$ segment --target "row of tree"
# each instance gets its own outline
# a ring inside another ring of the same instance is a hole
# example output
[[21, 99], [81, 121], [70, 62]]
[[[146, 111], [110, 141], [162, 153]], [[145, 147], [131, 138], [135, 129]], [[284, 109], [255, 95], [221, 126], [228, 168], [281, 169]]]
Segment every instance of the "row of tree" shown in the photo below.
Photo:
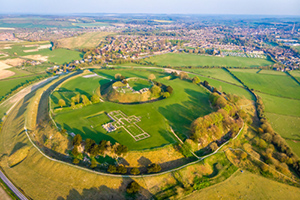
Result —
[[80, 152], [79, 151], [79, 147], [83, 147], [83, 152], [89, 155], [92, 159], [91, 168], [96, 168], [97, 164], [96, 160], [94, 159], [93, 158], [99, 155], [103, 156], [107, 154], [116, 154], [117, 156], [121, 156], [126, 154], [128, 152], [128, 148], [124, 145], [117, 143], [116, 142], [113, 146], [110, 141], [102, 140], [101, 140], [98, 145], [94, 140], [90, 139], [89, 138], [84, 141], [82, 139], [81, 135], [77, 134], [78, 135], [75, 135], [72, 141], [73, 147], [72, 154], [76, 163], [75, 164], [79, 163], [78, 156], [82, 153]]
[[[100, 97], [98, 95], [94, 94], [92, 95], [90, 101], [86, 95], [82, 95], [79, 93], [77, 94], [71, 98], [71, 108], [75, 108], [75, 105], [78, 104], [82, 103], [82, 104], [86, 106], [87, 105], [91, 104], [92, 103], [99, 103], [100, 101]], [[59, 99], [58, 104], [61, 108], [66, 106], [66, 103], [64, 99]]]
[[[127, 168], [123, 165], [119, 165], [117, 166], [113, 165], [109, 165], [107, 172], [111, 173], [112, 174], [126, 174], [128, 172]], [[162, 170], [160, 165], [155, 163], [152, 163], [147, 166], [147, 173], [156, 173]], [[130, 174], [135, 175], [137, 175], [141, 173], [139, 169], [137, 168], [131, 168], [130, 170]]]

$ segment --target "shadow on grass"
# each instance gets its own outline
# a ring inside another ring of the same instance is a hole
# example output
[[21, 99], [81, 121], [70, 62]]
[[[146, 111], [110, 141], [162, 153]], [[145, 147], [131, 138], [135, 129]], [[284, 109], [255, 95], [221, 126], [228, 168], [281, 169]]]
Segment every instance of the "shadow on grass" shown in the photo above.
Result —
[[[153, 195], [146, 189], [142, 187], [140, 189], [139, 193], [133, 195], [129, 195], [126, 191], [127, 186], [133, 181], [131, 178], [127, 178], [123, 177], [123, 179], [119, 188], [110, 188], [105, 185], [101, 185], [99, 188], [93, 187], [89, 189], [83, 189], [82, 193], [81, 194], [75, 189], [70, 190], [69, 193], [66, 198], [62, 197], [58, 197], [57, 200], [72, 200], [76, 199], [80, 200], [81, 199], [100, 200], [119, 199], [117, 200], [128, 199], [150, 199]], [[116, 180], [116, 184], [119, 184], [119, 180]], [[115, 179], [110, 180], [114, 182]]]
[[10, 154], [11, 155], [17, 151], [18, 150], [22, 148], [28, 144], [25, 143], [20, 142], [16, 143], [16, 144], [13, 148]]

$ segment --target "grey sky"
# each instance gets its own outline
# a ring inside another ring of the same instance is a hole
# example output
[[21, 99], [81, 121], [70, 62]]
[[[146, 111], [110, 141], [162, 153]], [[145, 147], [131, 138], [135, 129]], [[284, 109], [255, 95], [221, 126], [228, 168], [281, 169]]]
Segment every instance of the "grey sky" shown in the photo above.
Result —
[[86, 13], [151, 13], [184, 14], [251, 14], [274, 15], [300, 15], [300, 0], [0, 0], [0, 14], [13, 13], [50, 14]]

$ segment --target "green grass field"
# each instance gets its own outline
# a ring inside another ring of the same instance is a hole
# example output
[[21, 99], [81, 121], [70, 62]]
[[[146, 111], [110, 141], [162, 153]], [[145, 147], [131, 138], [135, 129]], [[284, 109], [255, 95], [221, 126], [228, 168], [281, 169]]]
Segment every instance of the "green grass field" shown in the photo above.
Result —
[[[203, 68], [199, 68], [197, 69], [184, 69], [184, 71], [186, 71], [190, 72], [204, 76], [211, 78], [214, 78], [222, 80], [238, 85], [242, 86], [242, 84], [240, 83], [234, 78], [226, 71], [224, 69], [216, 68], [205, 69]], [[203, 77], [202, 79], [204, 79]]]
[[[169, 80], [163, 79], [167, 74], [156, 73], [152, 71], [125, 70], [95, 70], [95, 72], [102, 76], [113, 78], [115, 73], [120, 73], [127, 78], [134, 77], [147, 78], [150, 73], [154, 73], [157, 78], [156, 80], [164, 84], [173, 86], [174, 91], [170, 98], [150, 103], [125, 105], [109, 102], [103, 102], [84, 107], [82, 109], [58, 112], [55, 117], [55, 121], [68, 130], [82, 135], [84, 139], [91, 138], [98, 142], [103, 139], [109, 140], [112, 142], [119, 142], [129, 147], [130, 150], [136, 150], [147, 149], [164, 145], [176, 142], [169, 131], [169, 125], [184, 139], [189, 133], [189, 128], [192, 121], [200, 116], [204, 116], [212, 111], [209, 105], [207, 92], [201, 87], [191, 83], [179, 79]], [[122, 128], [108, 134], [101, 126], [99, 126], [92, 128], [90, 123], [86, 118], [94, 113], [103, 111], [107, 112], [120, 110], [129, 117], [133, 115], [141, 118], [141, 122], [136, 123], [146, 132], [149, 133], [151, 137], [137, 142], [125, 131]], [[94, 87], [91, 83], [90, 86]]]
[[78, 77], [69, 81], [65, 83], [60, 87], [58, 91], [53, 92], [52, 96], [51, 94], [52, 104], [53, 108], [58, 107], [58, 103], [59, 99], [63, 99], [69, 107], [71, 103], [71, 97], [72, 97], [79, 93], [85, 95], [90, 99], [93, 94], [94, 94], [96, 89], [100, 87], [99, 86], [109, 82], [109, 80], [101, 78], [96, 76], [97, 77], [92, 77], [86, 78], [82, 77]]
[[34, 42], [30, 43], [26, 42], [26, 43], [19, 44], [17, 45], [13, 45], [11, 49], [3, 49], [3, 52], [5, 52], [12, 56], [16, 56], [13, 54], [16, 53], [18, 57], [19, 56], [39, 55], [44, 56], [48, 56], [48, 61], [59, 64], [70, 62], [74, 60], [78, 60], [82, 58], [82, 56], [80, 52], [66, 49], [56, 49], [52, 51], [49, 49], [41, 49], [37, 51], [31, 52], [24, 52], [24, 50], [36, 49], [38, 47], [24, 47], [24, 45], [33, 45], [37, 44], [41, 45], [50, 44], [48, 43], [36, 43]]
[[255, 70], [251, 70], [243, 69], [245, 70], [237, 69], [231, 69], [232, 73], [234, 74], [244, 82], [249, 88], [269, 94], [281, 97], [300, 99], [300, 88], [298, 84], [291, 78], [285, 74], [285, 75], [279, 74], [281, 75], [267, 74], [256, 73], [252, 72]]
[[300, 199], [300, 189], [296, 187], [291, 186], [268, 179], [251, 173], [247, 171], [242, 172], [237, 172], [231, 177], [225, 181], [221, 183], [195, 192], [183, 199], [195, 200], [202, 199]]
[[135, 80], [129, 80], [128, 82], [130, 86], [131, 87], [136, 91], [138, 91], [144, 88], [150, 88], [151, 84], [152, 86], [151, 82], [147, 81], [149, 80], [141, 79], [137, 79]]
[[10, 79], [6, 79], [0, 80], [0, 89], [1, 87], [0, 94], [0, 99], [8, 94], [11, 90], [15, 88], [19, 85], [23, 83], [25, 83], [30, 82], [34, 80], [38, 77], [46, 77], [46, 74], [43, 74], [39, 75], [35, 75], [27, 77], [22, 77]]
[[296, 71], [294, 70], [290, 72], [292, 76], [293, 75], [300, 83], [300, 71], [298, 70]]
[[282, 98], [260, 93], [257, 94], [262, 97], [265, 107], [266, 115], [275, 131], [279, 133], [283, 137], [284, 137], [290, 146], [297, 155], [300, 156], [300, 125], [299, 127], [300, 121], [300, 100]]
[[150, 62], [155, 63], [162, 66], [169, 66], [167, 65], [174, 66], [218, 66], [239, 67], [255, 67], [268, 65], [272, 65], [273, 63], [274, 62], [264, 59], [253, 58], [235, 57], [223, 57], [209, 56], [201, 55], [189, 54], [170, 53], [166, 54], [160, 55], [144, 59], [145, 62]]

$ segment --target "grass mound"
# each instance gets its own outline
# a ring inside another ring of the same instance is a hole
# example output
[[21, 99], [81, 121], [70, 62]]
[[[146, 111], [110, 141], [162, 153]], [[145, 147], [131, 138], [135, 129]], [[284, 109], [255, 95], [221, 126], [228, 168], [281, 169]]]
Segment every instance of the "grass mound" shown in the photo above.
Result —
[[29, 153], [30, 147], [24, 147], [20, 149], [15, 152], [10, 156], [9, 157], [8, 163], [10, 167], [12, 167], [18, 164], [24, 160], [27, 156]]

